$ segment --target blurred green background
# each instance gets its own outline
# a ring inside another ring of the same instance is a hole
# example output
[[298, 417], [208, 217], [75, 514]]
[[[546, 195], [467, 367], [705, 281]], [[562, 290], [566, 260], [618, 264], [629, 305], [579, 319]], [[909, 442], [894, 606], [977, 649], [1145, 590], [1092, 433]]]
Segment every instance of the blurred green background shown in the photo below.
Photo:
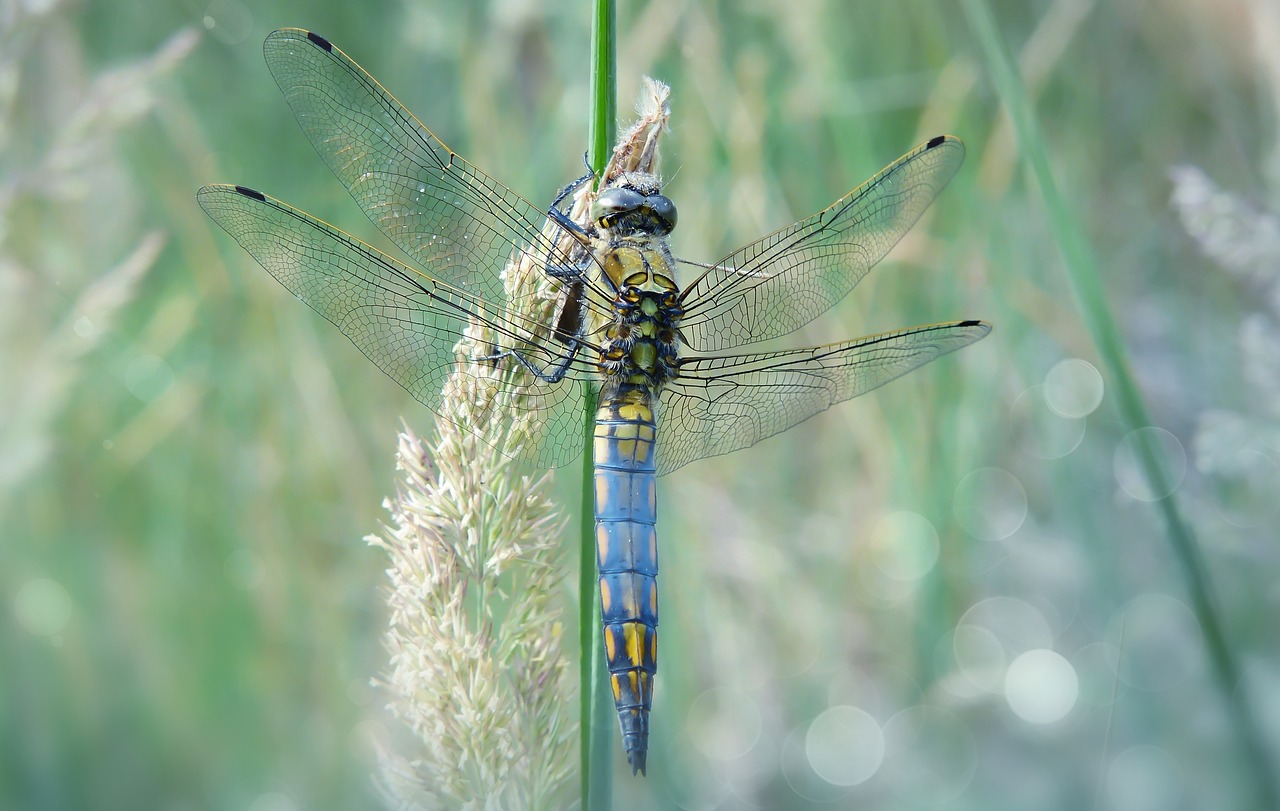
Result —
[[[985, 342], [746, 451], [689, 466], [661, 483], [663, 648], [649, 780], [617, 779], [618, 808], [1188, 809], [1248, 807], [1260, 781], [1242, 749], [1154, 500], [1134, 471], [1130, 441], [1066, 283], [1038, 189], [1027, 178], [971, 28], [953, 2], [675, 1], [620, 4], [620, 109], [627, 110], [645, 72], [672, 84], [674, 117], [663, 166], [680, 213], [676, 252], [704, 261], [822, 207], [927, 136], [952, 131], [969, 144], [969, 161], [915, 231], [845, 303], [793, 339], [798, 346], [947, 318], [988, 318], [997, 329]], [[385, 667], [382, 556], [361, 541], [384, 521], [400, 419], [424, 432], [433, 418], [215, 228], [193, 201], [199, 184], [234, 181], [265, 190], [382, 245], [298, 131], [259, 54], [264, 35], [285, 24], [319, 31], [357, 60], [458, 152], [537, 203], [579, 173], [586, 139], [588, 17], [584, 3], [486, 2], [8, 2], [0, 11], [0, 809], [364, 808], [377, 806], [370, 738], [395, 734], [370, 679]], [[1082, 0], [999, 1], [990, 5], [1030, 89], [1059, 183], [1102, 264], [1108, 296], [1178, 483], [1176, 495], [1201, 544], [1231, 652], [1247, 675], [1238, 692], [1280, 769], [1280, 587], [1276, 586], [1280, 475], [1280, 297], [1276, 297], [1280, 16], [1271, 0], [1098, 3]], [[1183, 202], [1211, 257], [1187, 234], [1172, 204], [1171, 168], [1189, 163], [1239, 198], [1190, 184]], [[575, 555], [565, 539], [565, 605], [571, 605]], [[569, 510], [578, 485], [571, 467], [558, 482]]]

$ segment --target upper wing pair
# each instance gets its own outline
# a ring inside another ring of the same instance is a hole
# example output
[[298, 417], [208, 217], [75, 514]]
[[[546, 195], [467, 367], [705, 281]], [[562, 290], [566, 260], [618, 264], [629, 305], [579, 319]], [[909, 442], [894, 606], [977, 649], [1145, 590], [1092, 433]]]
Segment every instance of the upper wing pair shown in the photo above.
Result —
[[[456, 155], [345, 54], [317, 35], [292, 28], [273, 32], [263, 45], [268, 65], [309, 139], [375, 225], [429, 273], [422, 273], [279, 201], [239, 186], [206, 186], [197, 194], [202, 207], [286, 287], [340, 328], [371, 360], [428, 407], [437, 408], [444, 379], [454, 367], [454, 344], [470, 319], [483, 319], [507, 346], [518, 346], [530, 362], [550, 368], [566, 359], [566, 346], [549, 338], [541, 301], [512, 300], [502, 270], [521, 250], [545, 265], [570, 266], [568, 244], [543, 227], [545, 213]], [[954, 173], [963, 158], [963, 145], [954, 138], [940, 137], [923, 144], [827, 209], [729, 255], [685, 289], [683, 333], [694, 350], [711, 352], [786, 334], [803, 325], [847, 294], [905, 233]], [[761, 354], [685, 358], [665, 397], [659, 467], [665, 473], [695, 459], [735, 450], [796, 424], [833, 403], [856, 396], [986, 335], [989, 325], [967, 321], [906, 330], [816, 348]], [[519, 391], [525, 407], [536, 409], [547, 430], [535, 462], [549, 467], [565, 463], [579, 454], [580, 386], [549, 384], [527, 375]], [[580, 380], [593, 377], [594, 358], [568, 358], [567, 377]]]

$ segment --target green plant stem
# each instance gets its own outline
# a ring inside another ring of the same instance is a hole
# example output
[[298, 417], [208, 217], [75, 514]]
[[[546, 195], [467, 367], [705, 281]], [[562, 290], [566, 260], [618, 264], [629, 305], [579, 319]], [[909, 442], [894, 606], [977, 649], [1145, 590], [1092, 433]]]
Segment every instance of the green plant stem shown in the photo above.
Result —
[[[1013, 60], [999, 34], [985, 0], [962, 0], [962, 6], [981, 46], [998, 93], [1010, 115], [1021, 147], [1021, 155], [1037, 182], [1079, 312], [1109, 374], [1123, 422], [1132, 430], [1153, 424], [1130, 368], [1122, 338], [1108, 304], [1096, 261], [1081, 228], [1060, 193], [1049, 166], [1047, 153], [1037, 122]], [[1223, 630], [1206, 566], [1192, 528], [1183, 517], [1150, 432], [1137, 433], [1141, 470], [1154, 492], [1170, 494], [1156, 502], [1163, 518], [1168, 539], [1183, 572], [1194, 611], [1202, 628], [1217, 683], [1232, 716], [1237, 738], [1254, 776], [1256, 799], [1260, 809], [1280, 809], [1280, 794], [1263, 739], [1255, 723], [1240, 678], [1240, 669]]]
[[[617, 735], [615, 715], [604, 667], [605, 658], [599, 620], [596, 575], [592, 442], [597, 398], [591, 384], [584, 383], [584, 443], [580, 532], [580, 679], [582, 794], [581, 808], [587, 811], [603, 811], [612, 807], [612, 743]], [[591, 112], [589, 136], [589, 161], [599, 183], [616, 137], [616, 49], [615, 10], [613, 0], [595, 0], [591, 48]]]
[[592, 56], [591, 89], [592, 105], [589, 138], [589, 160], [598, 184], [616, 140], [617, 105], [616, 54], [616, 21], [614, 0], [595, 0], [595, 15], [593, 21], [591, 52]]

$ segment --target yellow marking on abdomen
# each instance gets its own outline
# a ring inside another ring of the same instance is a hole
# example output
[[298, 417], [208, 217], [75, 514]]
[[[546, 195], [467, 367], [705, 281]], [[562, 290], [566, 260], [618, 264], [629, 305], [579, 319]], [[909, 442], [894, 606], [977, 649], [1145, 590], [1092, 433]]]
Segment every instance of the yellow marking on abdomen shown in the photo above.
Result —
[[624, 635], [626, 642], [626, 650], [628, 658], [632, 665], [637, 667], [642, 664], [645, 645], [647, 628], [640, 622], [629, 622], [624, 625]]
[[640, 425], [636, 423], [624, 423], [612, 426], [613, 430], [612, 434], [615, 438], [622, 439], [633, 439], [638, 438]]

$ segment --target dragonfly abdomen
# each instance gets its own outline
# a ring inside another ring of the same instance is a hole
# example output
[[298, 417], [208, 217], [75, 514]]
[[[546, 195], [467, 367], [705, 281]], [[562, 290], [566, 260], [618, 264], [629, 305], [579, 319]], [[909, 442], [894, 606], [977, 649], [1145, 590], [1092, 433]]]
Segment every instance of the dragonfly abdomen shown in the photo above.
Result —
[[633, 772], [645, 772], [654, 676], [657, 668], [657, 577], [655, 423], [650, 392], [644, 385], [623, 384], [610, 393], [608, 386], [597, 410], [593, 448], [597, 561], [606, 661], [625, 746]]

